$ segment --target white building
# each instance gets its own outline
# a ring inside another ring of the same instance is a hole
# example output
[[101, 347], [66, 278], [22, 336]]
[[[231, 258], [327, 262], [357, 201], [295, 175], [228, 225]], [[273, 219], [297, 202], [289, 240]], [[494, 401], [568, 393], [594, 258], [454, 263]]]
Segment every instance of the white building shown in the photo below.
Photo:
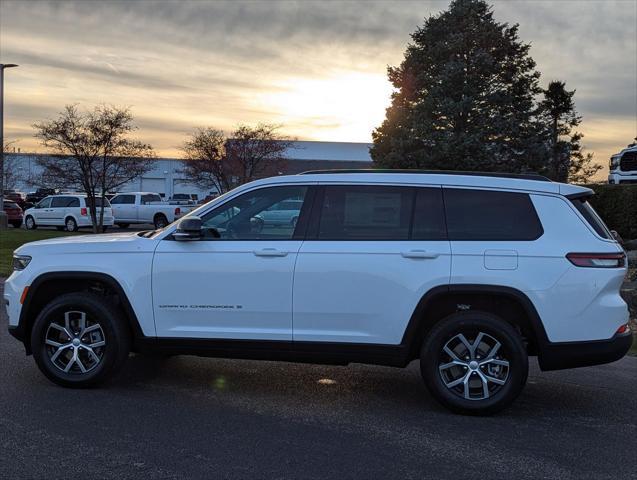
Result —
[[[286, 153], [287, 165], [282, 174], [294, 174], [310, 170], [333, 169], [371, 168], [371, 158], [369, 153], [370, 143], [335, 142], [297, 141]], [[121, 191], [144, 191], [157, 192], [168, 198], [177, 193], [185, 193], [196, 194], [200, 200], [212, 192], [200, 189], [188, 183], [179, 173], [184, 160], [171, 158], [157, 158], [153, 169], [149, 172], [119, 189]], [[5, 157], [16, 171], [15, 176], [17, 180], [15, 187], [18, 191], [29, 192], [38, 187], [37, 180], [40, 176], [40, 169], [36, 159], [44, 154], [14, 153], [6, 153]]]

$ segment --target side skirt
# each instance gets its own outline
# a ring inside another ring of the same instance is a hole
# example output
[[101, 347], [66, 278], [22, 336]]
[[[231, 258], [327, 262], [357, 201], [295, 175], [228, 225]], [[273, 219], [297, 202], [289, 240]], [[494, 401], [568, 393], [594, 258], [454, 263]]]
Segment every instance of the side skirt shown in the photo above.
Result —
[[278, 341], [262, 340], [193, 339], [189, 338], [158, 338], [144, 337], [135, 339], [136, 350], [142, 353], [158, 353], [172, 355], [192, 355], [208, 357], [279, 361], [333, 365], [346, 365], [350, 363], [361, 363], [387, 366], [404, 367], [409, 363], [407, 349], [401, 345], [359, 344], [343, 343]]

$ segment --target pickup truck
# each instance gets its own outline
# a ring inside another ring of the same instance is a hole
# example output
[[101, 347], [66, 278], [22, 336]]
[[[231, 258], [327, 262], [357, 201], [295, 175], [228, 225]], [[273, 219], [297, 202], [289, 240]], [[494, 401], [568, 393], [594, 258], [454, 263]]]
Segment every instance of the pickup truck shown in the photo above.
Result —
[[159, 194], [150, 192], [127, 192], [118, 194], [111, 198], [111, 202], [114, 219], [114, 223], [121, 228], [126, 228], [131, 224], [154, 224], [155, 228], [159, 229], [164, 227], [191, 211], [194, 207], [182, 205], [175, 205], [163, 202]]

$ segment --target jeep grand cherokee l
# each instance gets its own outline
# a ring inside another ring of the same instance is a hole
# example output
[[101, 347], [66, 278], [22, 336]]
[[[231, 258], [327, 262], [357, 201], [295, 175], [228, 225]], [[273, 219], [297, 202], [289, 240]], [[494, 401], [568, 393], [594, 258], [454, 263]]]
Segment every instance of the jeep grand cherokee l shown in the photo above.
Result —
[[[543, 371], [612, 362], [624, 356], [631, 344], [627, 307], [618, 292], [626, 271], [625, 253], [587, 201], [593, 192], [585, 187], [549, 182], [539, 176], [470, 175], [376, 171], [313, 173], [264, 179], [242, 186], [197, 209], [176, 224], [150, 232], [60, 238], [26, 244], [15, 251], [14, 271], [4, 286], [11, 334], [22, 341], [46, 377], [63, 386], [80, 387], [101, 383], [123, 365], [130, 351], [337, 364], [360, 362], [402, 367], [418, 359], [425, 385], [437, 400], [457, 413], [490, 414], [510, 404], [522, 390], [527, 378], [529, 356], [536, 355]], [[269, 209], [284, 202], [297, 210], [298, 221], [274, 226], [257, 220]]]

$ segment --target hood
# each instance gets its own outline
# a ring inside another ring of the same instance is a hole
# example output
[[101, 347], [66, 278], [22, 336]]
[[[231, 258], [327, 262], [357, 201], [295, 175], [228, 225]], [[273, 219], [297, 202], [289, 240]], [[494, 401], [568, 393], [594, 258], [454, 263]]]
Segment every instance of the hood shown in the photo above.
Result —
[[26, 243], [16, 250], [16, 254], [31, 254], [31, 252], [52, 253], [63, 253], [67, 252], [78, 253], [85, 253], [148, 252], [154, 251], [156, 244], [156, 240], [141, 237], [136, 233], [115, 233], [111, 234], [75, 235], [58, 237], [50, 239]]

